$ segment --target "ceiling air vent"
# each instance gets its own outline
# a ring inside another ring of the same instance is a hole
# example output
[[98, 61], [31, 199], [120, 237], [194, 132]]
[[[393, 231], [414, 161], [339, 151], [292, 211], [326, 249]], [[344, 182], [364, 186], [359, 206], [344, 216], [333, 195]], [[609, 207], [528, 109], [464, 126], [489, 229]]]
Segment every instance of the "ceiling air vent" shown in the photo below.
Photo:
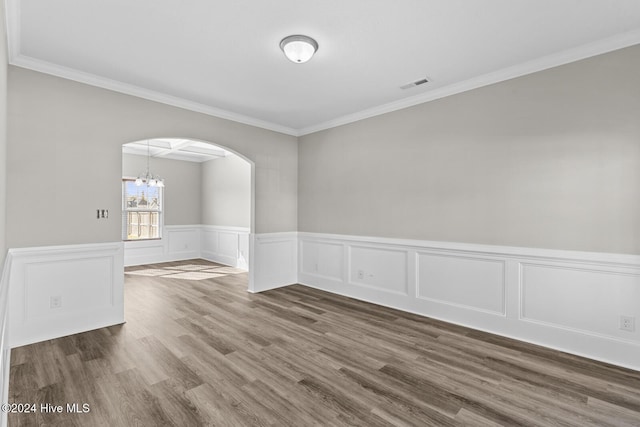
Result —
[[430, 81], [426, 78], [425, 78], [412, 82], [408, 83], [399, 87], [402, 89], [407, 89], [424, 84], [429, 82]]

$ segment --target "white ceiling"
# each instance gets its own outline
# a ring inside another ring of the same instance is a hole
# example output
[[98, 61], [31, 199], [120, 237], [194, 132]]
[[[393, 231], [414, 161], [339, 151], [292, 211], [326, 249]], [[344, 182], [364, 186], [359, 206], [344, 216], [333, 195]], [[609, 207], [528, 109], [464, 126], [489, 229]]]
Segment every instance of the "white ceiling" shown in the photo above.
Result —
[[[299, 135], [349, 122], [624, 47], [640, 43], [640, 0], [237, 0], [231, 1], [193, 0], [178, 2], [171, 0], [7, 0], [10, 63], [17, 65], [273, 130]], [[316, 39], [320, 47], [315, 57], [303, 65], [288, 61], [279, 49], [280, 39], [291, 34], [305, 34]], [[428, 76], [430, 83], [403, 91], [399, 86]]]
[[123, 153], [128, 154], [139, 155], [177, 160], [196, 162], [200, 163], [219, 158], [229, 156], [233, 154], [219, 147], [206, 143], [187, 139], [166, 138], [162, 139], [152, 139], [139, 141], [123, 144]]

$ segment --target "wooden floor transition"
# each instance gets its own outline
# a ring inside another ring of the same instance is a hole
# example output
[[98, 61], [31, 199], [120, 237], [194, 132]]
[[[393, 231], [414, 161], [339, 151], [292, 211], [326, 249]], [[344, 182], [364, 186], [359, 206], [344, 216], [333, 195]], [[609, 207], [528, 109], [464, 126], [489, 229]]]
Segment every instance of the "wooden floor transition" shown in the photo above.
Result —
[[217, 265], [199, 259], [183, 263], [171, 263], [127, 269], [125, 288], [126, 324], [93, 331], [14, 349], [11, 356], [10, 402], [62, 405], [69, 403], [88, 404], [89, 413], [42, 414], [9, 414], [9, 425], [111, 426], [202, 425], [225, 426], [311, 426], [315, 425], [402, 426], [504, 425], [597, 426], [640, 426], [640, 373], [477, 331], [295, 285], [254, 295], [247, 292], [247, 274], [228, 269], [216, 270]]

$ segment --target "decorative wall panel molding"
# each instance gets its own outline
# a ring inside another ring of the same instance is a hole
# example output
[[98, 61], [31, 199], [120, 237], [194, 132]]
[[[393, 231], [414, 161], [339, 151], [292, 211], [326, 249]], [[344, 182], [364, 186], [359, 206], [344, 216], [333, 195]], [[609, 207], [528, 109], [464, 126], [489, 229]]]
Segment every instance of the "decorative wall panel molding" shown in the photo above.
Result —
[[282, 233], [268, 233], [252, 235], [251, 244], [251, 251], [250, 258], [255, 261], [253, 264], [253, 268], [249, 270], [250, 283], [249, 284], [249, 291], [256, 293], [275, 288], [297, 283], [298, 269], [298, 241], [296, 232], [284, 232]]
[[[259, 292], [296, 283], [494, 333], [638, 370], [640, 365], [640, 257], [636, 256], [364, 237], [292, 232], [249, 235], [245, 231], [206, 226], [187, 226], [169, 230], [167, 253], [192, 258], [211, 256], [244, 259], [257, 261], [250, 271], [249, 292]], [[8, 282], [9, 313], [7, 347], [13, 347], [123, 322], [123, 243], [112, 243], [10, 250], [3, 280]], [[620, 316], [636, 318], [636, 329], [628, 332], [620, 328]], [[157, 242], [147, 242], [149, 254], [158, 250]], [[134, 252], [130, 259], [151, 256]]]
[[[297, 232], [291, 232], [251, 235], [248, 228], [205, 225], [187, 225], [183, 226], [165, 226], [163, 239], [137, 242], [124, 242], [125, 266], [149, 264], [200, 258], [242, 269], [249, 269], [249, 292], [259, 292], [273, 288], [297, 283]], [[252, 264], [252, 254], [255, 250], [258, 255], [256, 266]], [[326, 255], [331, 259], [333, 254]]]
[[200, 258], [242, 269], [249, 269], [249, 228], [202, 225], [175, 225], [164, 227], [164, 235], [162, 239], [141, 241], [130, 241], [124, 243], [125, 251], [125, 266], [140, 265]]
[[[598, 269], [587, 267], [581, 264], [572, 265], [568, 264], [559, 265], [536, 263], [521, 263], [521, 320], [591, 335], [620, 340], [636, 340], [640, 335], [624, 331], [619, 328], [621, 315], [634, 317], [640, 320], [640, 272], [631, 269], [605, 267]], [[548, 295], [553, 295], [554, 299], [549, 299]]]
[[378, 290], [385, 292], [408, 296], [408, 251], [403, 249], [398, 249], [379, 247], [352, 245], [348, 245], [349, 284]]
[[11, 257], [8, 294], [9, 308], [9, 322], [8, 347], [15, 347], [108, 326], [124, 322], [123, 265], [123, 244], [119, 242], [17, 249], [8, 250]]
[[416, 297], [420, 299], [503, 316], [506, 314], [506, 261], [493, 258], [464, 256], [448, 254], [424, 252], [417, 252], [417, 284]]
[[[307, 286], [529, 342], [618, 365], [640, 370], [640, 256], [454, 243], [308, 233], [300, 232], [298, 236], [299, 244], [298, 282]], [[636, 328], [632, 331], [620, 330], [620, 316], [636, 318]]]
[[182, 259], [188, 259], [193, 256], [194, 253], [198, 253], [200, 248], [199, 240], [200, 236], [200, 227], [170, 227], [166, 229], [166, 238], [167, 252], [173, 256], [176, 256]]
[[202, 226], [198, 225], [181, 225], [177, 226], [164, 226], [162, 239], [124, 242], [124, 266], [130, 266], [184, 260], [196, 258], [200, 258], [200, 248], [201, 244], [200, 239]]
[[344, 268], [345, 246], [341, 243], [330, 243], [310, 241], [300, 241], [301, 248], [300, 253], [307, 255], [300, 258], [300, 272], [309, 274], [331, 280], [345, 281], [344, 275], [346, 270]]
[[[198, 226], [166, 226], [164, 239], [136, 242], [121, 242], [32, 248], [10, 249], [3, 272], [0, 296], [0, 320], [2, 320], [3, 298], [9, 308], [7, 321], [0, 324], [7, 332], [1, 335], [3, 348], [11, 348], [124, 322], [124, 265], [133, 265], [198, 258], [203, 258], [240, 268], [247, 268], [249, 263], [249, 235], [247, 229], [235, 227]], [[285, 276], [274, 272], [279, 266], [263, 267], [261, 271], [267, 276], [264, 280], [259, 276], [254, 277], [260, 289], [265, 287], [264, 283], [276, 283], [282, 276], [295, 277], [297, 269], [297, 261], [295, 257], [288, 261], [286, 267], [290, 270]], [[293, 239], [289, 243], [295, 256], [297, 242], [293, 232]], [[266, 256], [267, 260], [280, 260], [275, 252]], [[8, 363], [8, 359], [1, 359], [1, 364]]]
[[249, 228], [215, 226], [203, 225], [201, 228], [201, 234], [200, 257], [215, 262], [243, 269], [249, 269]]

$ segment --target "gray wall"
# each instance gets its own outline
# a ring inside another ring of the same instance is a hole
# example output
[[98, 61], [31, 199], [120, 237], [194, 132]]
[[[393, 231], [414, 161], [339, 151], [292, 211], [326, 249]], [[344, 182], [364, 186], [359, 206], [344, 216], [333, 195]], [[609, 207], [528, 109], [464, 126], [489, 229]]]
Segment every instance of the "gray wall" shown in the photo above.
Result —
[[7, 249], [6, 238], [6, 208], [7, 204], [6, 195], [6, 166], [7, 162], [6, 158], [7, 138], [7, 67], [8, 59], [7, 48], [5, 11], [3, 2], [0, 6], [0, 273], [2, 270]]
[[636, 254], [640, 251], [640, 45], [622, 50], [332, 129], [301, 137], [299, 147], [299, 231], [361, 235]]
[[251, 166], [244, 160], [234, 155], [223, 158], [215, 159], [202, 163], [202, 223], [208, 225], [250, 227], [251, 189]]
[[154, 137], [177, 137], [208, 141], [237, 151], [256, 163], [256, 232], [307, 231], [640, 254], [640, 84], [640, 46], [626, 49], [300, 138], [298, 146], [296, 138], [10, 66], [8, 75], [7, 224], [6, 243], [14, 247], [117, 241], [121, 238], [118, 216], [99, 222], [93, 217], [97, 207], [117, 211], [120, 206], [121, 144]]
[[[164, 199], [164, 225], [189, 225], [202, 224], [201, 215], [202, 205], [201, 201], [202, 189], [201, 163], [158, 158], [150, 158], [150, 170], [154, 175], [158, 175], [165, 180]], [[138, 155], [122, 154], [122, 177], [134, 177], [146, 171], [147, 157]]]
[[8, 247], [21, 247], [119, 241], [121, 234], [119, 216], [111, 215], [108, 220], [95, 220], [95, 209], [103, 208], [114, 212], [120, 210], [122, 143], [158, 137], [174, 137], [208, 141], [240, 153], [255, 163], [255, 232], [260, 233], [297, 230], [297, 138], [290, 136], [149, 101], [28, 70], [10, 66], [8, 78], [8, 162], [7, 221], [11, 225], [7, 231]]

